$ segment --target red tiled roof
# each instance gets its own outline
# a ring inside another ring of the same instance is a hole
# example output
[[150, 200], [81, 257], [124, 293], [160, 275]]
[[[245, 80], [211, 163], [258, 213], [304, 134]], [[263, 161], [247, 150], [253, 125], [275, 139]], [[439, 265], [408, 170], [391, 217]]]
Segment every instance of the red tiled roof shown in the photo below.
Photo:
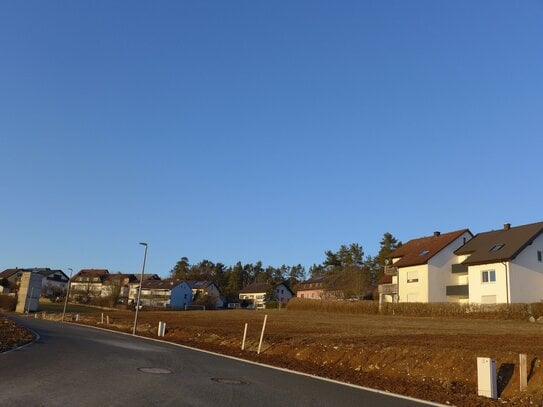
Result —
[[411, 240], [388, 255], [387, 258], [391, 259], [400, 257], [400, 258], [396, 263], [392, 264], [397, 267], [404, 267], [425, 264], [434, 256], [466, 232], [472, 235], [469, 229], [464, 229], [456, 231], [440, 234], [436, 233], [432, 236], [424, 237]]

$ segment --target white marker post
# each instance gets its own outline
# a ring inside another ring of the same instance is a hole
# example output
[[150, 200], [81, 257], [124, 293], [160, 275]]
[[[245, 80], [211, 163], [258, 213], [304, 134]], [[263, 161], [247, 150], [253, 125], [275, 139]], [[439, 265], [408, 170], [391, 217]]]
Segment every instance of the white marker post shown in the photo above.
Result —
[[161, 321], [159, 321], [158, 330], [158, 336], [160, 337], [164, 337], [165, 335], [166, 327], [166, 323]]
[[106, 318], [107, 325], [111, 324], [110, 323], [109, 315], [107, 315]]
[[519, 362], [520, 384], [520, 390], [522, 391], [526, 389], [527, 385], [527, 355], [525, 354], [519, 354]]
[[262, 330], [259, 343], [257, 355], [261, 353], [261, 348], [263, 340], [266, 324], [268, 315], [266, 313], [264, 320], [262, 328]]
[[245, 346], [246, 336], [247, 335], [248, 323], [245, 323], [244, 331], [243, 336], [241, 348], [241, 350], [244, 350]]
[[105, 324], [104, 323], [104, 313], [101, 313], [101, 325]]

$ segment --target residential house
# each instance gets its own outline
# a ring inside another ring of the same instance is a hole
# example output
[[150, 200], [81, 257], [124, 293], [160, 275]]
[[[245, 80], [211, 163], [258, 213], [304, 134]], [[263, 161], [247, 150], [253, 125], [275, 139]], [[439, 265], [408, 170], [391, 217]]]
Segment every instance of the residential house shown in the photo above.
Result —
[[4, 279], [6, 286], [5, 290], [13, 292], [17, 291], [20, 284], [20, 280], [23, 272], [32, 272], [40, 275], [42, 279], [42, 287], [41, 292], [42, 296], [63, 295], [67, 288], [69, 280], [68, 276], [61, 270], [55, 270], [48, 268], [15, 268], [13, 269], [7, 269], [0, 273], [0, 280]]
[[[141, 279], [141, 275], [142, 274], [138, 275], [135, 274], [136, 279], [133, 283], [132, 281], [129, 285], [129, 288], [128, 301], [133, 304], [136, 301], [138, 293], [140, 283], [139, 282], [140, 277]], [[144, 274], [143, 277], [143, 281], [153, 280], [154, 281], [159, 281], [162, 279], [156, 274]]]
[[505, 224], [502, 229], [477, 234], [474, 238], [454, 252], [459, 258], [458, 264], [453, 266], [452, 273], [456, 281], [446, 288], [449, 295], [460, 295], [464, 302], [483, 304], [506, 303], [526, 303], [543, 301], [543, 222], [539, 222], [520, 226], [513, 227], [509, 224]]
[[8, 294], [10, 291], [10, 285], [7, 279], [5, 278], [0, 278], [0, 294]]
[[169, 279], [161, 280], [150, 279], [143, 281], [142, 285], [140, 302], [143, 306], [158, 307], [162, 307], [176, 309], [181, 309], [191, 304], [192, 298], [192, 290], [186, 281]]
[[203, 297], [210, 297], [215, 299], [214, 304], [216, 308], [222, 308], [224, 305], [224, 301], [222, 297], [221, 293], [217, 286], [211, 281], [205, 280], [201, 281], [193, 280], [186, 280], [187, 283], [191, 288], [193, 295], [192, 302], [202, 300]]
[[110, 272], [106, 269], [82, 269], [77, 274], [72, 277], [71, 282], [70, 296], [80, 301], [86, 302], [91, 298], [95, 297], [96, 298], [101, 296], [102, 286]]
[[458, 263], [458, 258], [454, 252], [471, 239], [473, 235], [467, 228], [447, 233], [434, 232], [432, 236], [423, 237], [411, 240], [388, 255], [384, 272], [387, 277], [383, 277], [379, 286], [379, 301], [408, 302], [460, 302], [459, 298], [451, 292], [447, 291], [446, 287], [455, 283], [457, 279], [451, 272], [452, 265]]
[[69, 277], [61, 270], [53, 270], [49, 268], [37, 268], [33, 269], [26, 269], [39, 274], [42, 276], [42, 284], [41, 295], [46, 297], [57, 296], [62, 296], [66, 293], [69, 281]]
[[4, 290], [11, 292], [16, 292], [18, 287], [20, 283], [20, 279], [25, 269], [13, 268], [3, 270], [0, 274], [0, 280], [4, 280]]
[[320, 276], [311, 278], [301, 283], [296, 293], [296, 298], [314, 299], [329, 300], [333, 300], [343, 298], [343, 294], [339, 291], [331, 289], [327, 287], [325, 281], [324, 276]]
[[283, 282], [277, 285], [276, 285], [274, 290], [275, 292], [274, 296], [277, 303], [282, 305], [286, 305], [291, 298], [295, 297], [295, 295], [286, 282]]
[[115, 303], [120, 303], [127, 304], [130, 292], [130, 288], [132, 284], [138, 284], [139, 282], [138, 278], [133, 274], [114, 273], [116, 274], [107, 274], [102, 280], [101, 297], [115, 297]]
[[286, 283], [281, 283], [272, 288], [271, 284], [265, 283], [253, 283], [243, 288], [239, 293], [239, 299], [242, 300], [249, 301], [257, 309], [261, 309], [266, 308], [266, 294], [273, 292], [274, 300], [278, 302], [278, 304], [286, 304], [294, 295]]
[[265, 304], [266, 300], [266, 294], [271, 288], [268, 283], [253, 283], [241, 289], [238, 295], [240, 300], [248, 302], [251, 307], [258, 309], [262, 309], [266, 308]]

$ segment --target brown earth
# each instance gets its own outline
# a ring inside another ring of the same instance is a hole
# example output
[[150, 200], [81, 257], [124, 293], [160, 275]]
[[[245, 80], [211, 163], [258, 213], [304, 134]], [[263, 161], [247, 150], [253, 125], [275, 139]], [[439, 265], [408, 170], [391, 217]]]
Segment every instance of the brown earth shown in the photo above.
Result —
[[[261, 311], [230, 310], [226, 311], [153, 312], [140, 312], [138, 334], [156, 338], [158, 321], [164, 321], [167, 325], [165, 340], [356, 384], [428, 400], [462, 406], [493, 406], [505, 403], [516, 406], [543, 405], [543, 369], [539, 360], [543, 355], [543, 324], [518, 321], [474, 320], [389, 316], [335, 314], [304, 311], [271, 310]], [[477, 397], [476, 356], [491, 357], [497, 361], [499, 400], [495, 401]], [[120, 311], [103, 314], [110, 317], [109, 328], [131, 333], [134, 313]], [[526, 391], [519, 392], [519, 353], [526, 353], [528, 357], [529, 382]], [[81, 314], [81, 323], [101, 326], [101, 313]], [[265, 313], [269, 315], [261, 355], [257, 354], [258, 343]], [[241, 351], [241, 341], [245, 322], [249, 326], [245, 351]], [[47, 318], [59, 318], [48, 314]]]
[[30, 342], [34, 339], [34, 335], [29, 331], [13, 322], [12, 320], [2, 317], [0, 317], [0, 353], [7, 351]]

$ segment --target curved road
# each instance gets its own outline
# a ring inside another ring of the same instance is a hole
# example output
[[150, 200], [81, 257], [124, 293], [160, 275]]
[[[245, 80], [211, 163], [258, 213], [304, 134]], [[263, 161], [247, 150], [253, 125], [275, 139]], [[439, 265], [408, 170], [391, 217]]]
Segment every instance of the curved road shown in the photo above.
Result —
[[0, 406], [249, 406], [253, 407], [274, 406], [421, 406], [432, 404], [393, 396], [265, 367], [172, 345], [95, 329], [83, 326], [19, 317], [11, 317], [41, 335], [40, 339], [32, 345], [0, 355]]

